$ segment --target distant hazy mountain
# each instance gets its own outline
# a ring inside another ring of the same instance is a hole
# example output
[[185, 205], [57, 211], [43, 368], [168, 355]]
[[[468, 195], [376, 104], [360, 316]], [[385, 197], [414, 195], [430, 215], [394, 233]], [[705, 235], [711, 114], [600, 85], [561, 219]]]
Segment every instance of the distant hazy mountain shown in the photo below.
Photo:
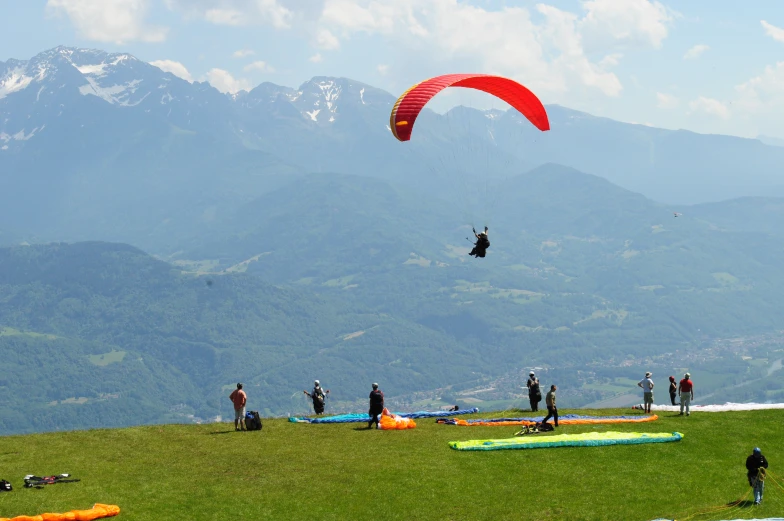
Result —
[[664, 130], [617, 122], [556, 106], [548, 106], [552, 131], [540, 133], [513, 111], [481, 111], [459, 107], [442, 116], [426, 110], [419, 119], [411, 142], [398, 143], [388, 131], [388, 114], [396, 96], [346, 78], [316, 77], [295, 89], [267, 83], [236, 95], [224, 95], [205, 83], [187, 82], [127, 54], [107, 54], [102, 51], [57, 47], [25, 61], [0, 62], [0, 222], [12, 229], [23, 228], [48, 239], [102, 239], [127, 241], [163, 252], [171, 237], [193, 233], [216, 216], [288, 182], [291, 177], [306, 172], [335, 172], [376, 177], [420, 191], [423, 195], [461, 202], [487, 185], [549, 162], [566, 165], [610, 180], [617, 185], [656, 200], [681, 204], [708, 202], [742, 196], [784, 195], [784, 149], [755, 140]]

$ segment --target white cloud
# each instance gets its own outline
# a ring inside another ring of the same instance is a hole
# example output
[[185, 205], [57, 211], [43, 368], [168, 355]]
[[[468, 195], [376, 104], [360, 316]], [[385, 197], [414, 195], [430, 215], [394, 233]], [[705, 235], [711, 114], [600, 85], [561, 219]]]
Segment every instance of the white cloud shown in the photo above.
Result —
[[606, 56], [599, 62], [599, 66], [604, 69], [618, 65], [623, 55], [622, 53], [614, 53]]
[[586, 15], [580, 22], [580, 32], [583, 37], [586, 49], [589, 52], [611, 48], [625, 47], [660, 48], [663, 40], [668, 36], [668, 25], [673, 19], [673, 13], [659, 2], [647, 0], [589, 0], [581, 2]]
[[[658, 48], [667, 36], [673, 14], [659, 2], [648, 0], [586, 0], [581, 3], [584, 13], [580, 15], [543, 4], [536, 4], [536, 11], [544, 17], [544, 22], [534, 21], [529, 10], [521, 7], [506, 7], [491, 9], [456, 0], [326, 0], [319, 26], [328, 28], [340, 41], [356, 33], [378, 34], [393, 40], [409, 52], [420, 52], [425, 49], [433, 61], [460, 60], [462, 64], [472, 63], [478, 69], [514, 77], [539, 92], [564, 93], [575, 87], [588, 87], [607, 96], [617, 96], [623, 88], [617, 76], [607, 70], [617, 65], [622, 55], [618, 50], [631, 47]], [[605, 51], [605, 57], [597, 62], [589, 58], [589, 53]]]
[[247, 49], [242, 49], [234, 52], [233, 55], [234, 58], [242, 58], [254, 55], [255, 51]]
[[327, 29], [321, 28], [323, 29], [319, 29], [316, 35], [316, 42], [318, 47], [325, 50], [334, 50], [340, 48], [340, 43], [338, 39], [332, 32]]
[[275, 72], [275, 69], [265, 62], [258, 60], [260, 61], [255, 61], [245, 66], [243, 69], [245, 72], [256, 71], [265, 72], [270, 73]]
[[47, 0], [46, 9], [53, 14], [66, 14], [81, 36], [89, 40], [105, 42], [123, 43], [131, 41], [159, 42], [165, 40], [168, 29], [164, 27], [148, 26], [145, 21], [150, 1], [146, 0]]
[[657, 107], [664, 109], [671, 109], [676, 108], [679, 104], [678, 98], [672, 95], [656, 92], [657, 103]]
[[290, 28], [295, 13], [279, 0], [164, 0], [169, 9], [180, 11], [189, 16], [201, 18], [211, 23], [222, 25], [239, 26], [259, 24], [271, 25], [276, 28], [283, 29]]
[[771, 37], [775, 40], [780, 42], [784, 42], [784, 29], [778, 27], [771, 24], [762, 19], [761, 24], [765, 30], [766, 34]]
[[389, 66], [384, 64], [381, 64], [377, 66], [377, 71], [383, 76], [387, 74], [389, 70]]
[[743, 113], [763, 113], [781, 121], [784, 116], [784, 60], [773, 66], [768, 66], [761, 75], [752, 78], [736, 87], [738, 98], [737, 103], [744, 109]]
[[705, 51], [709, 50], [710, 46], [703, 44], [698, 44], [689, 49], [684, 55], [683, 58], [685, 60], [691, 60], [699, 58]]
[[193, 82], [193, 78], [185, 66], [179, 62], [171, 60], [157, 60], [148, 63], [166, 72], [169, 72], [189, 82]]
[[[541, 3], [533, 10], [525, 7], [489, 7], [488, 1], [479, 5], [463, 0], [164, 0], [170, 8], [216, 23], [234, 25], [266, 24], [281, 28], [295, 28], [312, 38], [313, 48], [321, 52], [339, 49], [342, 43], [358, 34], [376, 35], [394, 45], [395, 52], [407, 54], [406, 59], [422, 62], [414, 65], [448, 67], [452, 63], [473, 69], [512, 77], [550, 98], [566, 95], [590, 98], [596, 95], [617, 96], [623, 89], [620, 79], [610, 70], [619, 64], [624, 48], [659, 48], [669, 32], [669, 27], [676, 15], [656, 0], [580, 0], [581, 12], [574, 13]], [[318, 62], [322, 54], [316, 53], [309, 61]]]
[[313, 63], [319, 63], [323, 61], [323, 58], [321, 54], [319, 53], [317, 53], [315, 54], [309, 58], [309, 61]]
[[234, 78], [228, 71], [222, 69], [212, 68], [206, 75], [206, 79], [213, 87], [222, 92], [234, 94], [242, 90], [250, 90], [250, 84], [247, 80]]
[[701, 113], [716, 116], [722, 119], [729, 119], [730, 115], [730, 111], [727, 105], [715, 99], [699, 96], [698, 98], [690, 102], [689, 105], [690, 113]]

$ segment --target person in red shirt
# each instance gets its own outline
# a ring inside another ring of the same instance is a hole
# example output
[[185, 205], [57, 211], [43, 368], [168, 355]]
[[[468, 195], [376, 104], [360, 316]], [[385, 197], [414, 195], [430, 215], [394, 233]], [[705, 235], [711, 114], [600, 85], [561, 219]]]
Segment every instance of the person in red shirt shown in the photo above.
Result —
[[235, 412], [235, 431], [240, 431], [238, 430], [246, 431], [245, 420], [245, 407], [247, 399], [246, 393], [242, 390], [243, 386], [241, 382], [237, 384], [237, 389], [233, 391], [229, 397], [233, 403]]
[[679, 387], [678, 388], [680, 396], [680, 415], [684, 415], [684, 406], [686, 411], [686, 416], [690, 416], [690, 401], [694, 399], [693, 387], [693, 383], [690, 379], [690, 373], [687, 372], [679, 383]]

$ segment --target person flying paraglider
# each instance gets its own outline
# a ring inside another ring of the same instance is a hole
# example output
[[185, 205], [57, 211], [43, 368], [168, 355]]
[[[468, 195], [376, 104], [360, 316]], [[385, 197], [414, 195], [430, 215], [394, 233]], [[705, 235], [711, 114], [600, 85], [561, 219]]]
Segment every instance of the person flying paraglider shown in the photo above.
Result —
[[490, 247], [490, 243], [488, 237], [488, 227], [484, 226], [484, 231], [477, 234], [475, 228], [471, 228], [477, 240], [474, 247], [468, 255], [484, 258], [486, 255], [486, 250]]

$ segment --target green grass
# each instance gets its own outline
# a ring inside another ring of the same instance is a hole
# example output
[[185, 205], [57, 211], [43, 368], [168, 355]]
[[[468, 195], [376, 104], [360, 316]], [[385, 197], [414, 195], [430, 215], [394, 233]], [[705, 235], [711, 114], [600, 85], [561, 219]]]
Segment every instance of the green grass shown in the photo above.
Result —
[[[317, 425], [287, 423], [285, 419], [265, 420], [263, 432], [235, 433], [228, 424], [147, 426], [124, 429], [50, 433], [0, 438], [0, 471], [17, 489], [0, 497], [0, 515], [9, 516], [89, 508], [97, 501], [121, 506], [120, 519], [143, 521], [255, 519], [319, 520], [388, 519], [413, 520], [650, 520], [659, 517], [682, 519], [692, 512], [733, 502], [749, 490], [745, 477], [744, 460], [754, 446], [761, 446], [775, 475], [784, 475], [784, 447], [781, 428], [784, 410], [729, 413], [696, 413], [687, 418], [663, 412], [657, 422], [636, 425], [560, 427], [560, 433], [599, 430], [682, 432], [686, 436], [681, 442], [649, 445], [475, 452], [460, 452], [448, 448], [448, 441], [511, 437], [515, 427], [462, 427], [438, 425], [431, 419], [417, 421], [417, 429], [391, 432], [361, 429], [361, 424]], [[784, 492], [768, 482], [764, 504], [693, 520], [773, 517], [784, 511]], [[43, 490], [23, 489], [21, 479], [26, 473], [51, 474], [66, 472], [82, 479], [81, 483], [53, 485]], [[630, 414], [628, 408], [593, 412], [593, 414]]]

